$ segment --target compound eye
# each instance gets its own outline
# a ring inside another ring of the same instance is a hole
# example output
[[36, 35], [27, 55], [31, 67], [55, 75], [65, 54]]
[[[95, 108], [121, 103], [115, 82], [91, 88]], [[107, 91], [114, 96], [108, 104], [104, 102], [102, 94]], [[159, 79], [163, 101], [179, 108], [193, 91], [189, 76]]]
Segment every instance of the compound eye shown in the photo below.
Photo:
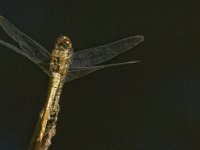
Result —
[[70, 43], [66, 42], [61, 42], [57, 43], [58, 48], [65, 49], [69, 49], [70, 47]]

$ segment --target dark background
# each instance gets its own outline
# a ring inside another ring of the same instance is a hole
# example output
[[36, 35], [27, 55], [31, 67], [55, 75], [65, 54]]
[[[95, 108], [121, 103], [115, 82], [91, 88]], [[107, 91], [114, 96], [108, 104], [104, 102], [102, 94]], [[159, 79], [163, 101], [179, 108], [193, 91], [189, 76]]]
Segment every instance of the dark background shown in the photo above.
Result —
[[[61, 109], [57, 129], [57, 133], [52, 142], [51, 150], [196, 150], [200, 149], [200, 37], [200, 19], [198, 1], [180, 0], [158, 0], [154, 1], [144, 0], [102, 0], [96, 1], [79, 0], [24, 1], [0, 0], [0, 13], [25, 33], [40, 43], [50, 51], [53, 47], [55, 39], [62, 34], [66, 34], [71, 38], [75, 51], [106, 44], [133, 35], [144, 35], [145, 39], [139, 46], [113, 59], [109, 63], [140, 59], [141, 63], [105, 69], [66, 84], [60, 101]], [[22, 56], [0, 45], [0, 150], [26, 150], [34, 130], [37, 119], [46, 98], [49, 78], [38, 66]], [[4, 32], [0, 29], [0, 38], [12, 42]]]

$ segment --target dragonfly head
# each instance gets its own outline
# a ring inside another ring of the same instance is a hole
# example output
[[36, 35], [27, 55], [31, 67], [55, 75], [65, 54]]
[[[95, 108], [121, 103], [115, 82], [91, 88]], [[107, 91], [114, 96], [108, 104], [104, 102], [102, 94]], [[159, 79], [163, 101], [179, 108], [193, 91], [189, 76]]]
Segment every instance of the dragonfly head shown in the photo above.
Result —
[[61, 50], [72, 49], [72, 44], [70, 39], [66, 36], [61, 36], [59, 37], [58, 37], [55, 43], [55, 48]]

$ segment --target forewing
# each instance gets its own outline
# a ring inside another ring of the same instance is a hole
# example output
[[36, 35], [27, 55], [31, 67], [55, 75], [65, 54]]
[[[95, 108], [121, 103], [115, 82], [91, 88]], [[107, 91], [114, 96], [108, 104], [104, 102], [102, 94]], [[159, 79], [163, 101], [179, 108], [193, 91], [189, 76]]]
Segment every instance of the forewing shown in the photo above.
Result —
[[5, 18], [1, 16], [0, 17], [0, 24], [1, 26], [9, 36], [19, 44], [20, 48], [18, 48], [15, 46], [9, 43], [0, 40], [0, 44], [1, 44], [15, 51], [16, 52], [21, 54], [28, 58], [32, 61], [39, 65], [40, 67], [46, 71], [47, 67], [45, 66], [49, 63], [50, 59], [50, 54], [46, 49], [29, 37], [23, 33], [13, 25]]
[[136, 36], [133, 36], [126, 38], [120, 40], [109, 44], [93, 48], [91, 48], [84, 50], [76, 52], [73, 55], [73, 62], [71, 67], [73, 68], [74, 67], [93, 66], [101, 63], [111, 59], [112, 58], [134, 47], [140, 43], [144, 40], [144, 37], [140, 35]]

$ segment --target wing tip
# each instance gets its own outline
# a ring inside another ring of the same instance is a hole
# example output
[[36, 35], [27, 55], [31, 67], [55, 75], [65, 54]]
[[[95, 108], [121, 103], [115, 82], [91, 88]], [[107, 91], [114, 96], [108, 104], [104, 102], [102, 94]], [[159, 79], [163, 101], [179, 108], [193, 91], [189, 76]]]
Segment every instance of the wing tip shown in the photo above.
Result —
[[133, 45], [137, 45], [144, 41], [144, 36], [142, 35], [134, 35], [136, 36], [131, 36], [125, 39], [125, 40], [128, 39], [131, 41], [134, 41], [135, 44]]
[[140, 38], [139, 39], [141, 42], [144, 41], [144, 36], [142, 35], [138, 35], [134, 37]]

